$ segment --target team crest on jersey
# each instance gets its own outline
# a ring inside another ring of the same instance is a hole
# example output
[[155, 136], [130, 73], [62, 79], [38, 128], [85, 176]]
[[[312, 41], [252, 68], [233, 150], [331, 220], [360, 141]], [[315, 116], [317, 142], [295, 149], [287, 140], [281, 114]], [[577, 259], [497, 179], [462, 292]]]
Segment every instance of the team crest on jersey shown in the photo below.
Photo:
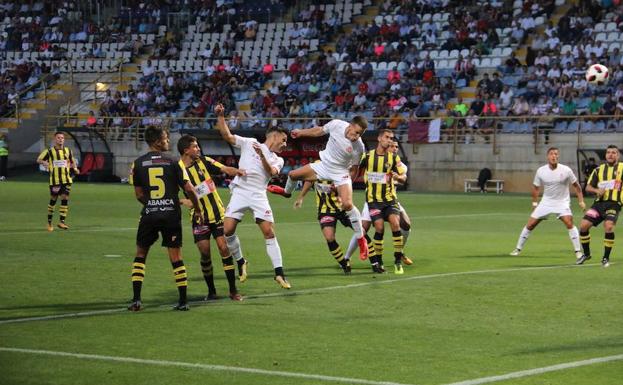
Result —
[[349, 146], [344, 150], [348, 153], [352, 153], [353, 149], [352, 146]]

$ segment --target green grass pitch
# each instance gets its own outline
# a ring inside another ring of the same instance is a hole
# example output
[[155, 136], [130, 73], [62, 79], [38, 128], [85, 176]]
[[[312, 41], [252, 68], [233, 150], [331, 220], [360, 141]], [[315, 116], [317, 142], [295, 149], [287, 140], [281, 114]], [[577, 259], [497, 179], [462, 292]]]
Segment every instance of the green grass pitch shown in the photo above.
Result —
[[[185, 216], [183, 253], [189, 274], [189, 296], [193, 303], [190, 313], [169, 310], [177, 297], [171, 268], [164, 250], [157, 243], [148, 257], [143, 294], [145, 310], [136, 314], [123, 310], [131, 295], [130, 270], [140, 207], [128, 185], [75, 184], [70, 202], [68, 231], [45, 232], [48, 187], [44, 180], [0, 183], [0, 272], [0, 384], [276, 384], [393, 383], [422, 385], [473, 384], [621, 385], [623, 376], [623, 244], [614, 245], [611, 268], [601, 268], [603, 229], [592, 230], [593, 261], [577, 268], [565, 227], [554, 219], [542, 223], [533, 233], [520, 257], [508, 256], [530, 212], [530, 198], [524, 195], [436, 194], [400, 193], [400, 200], [413, 219], [413, 230], [405, 251], [416, 262], [397, 277], [391, 268], [391, 241], [386, 235], [385, 258], [388, 274], [373, 275], [367, 263], [354, 259], [352, 276], [344, 276], [329, 253], [316, 221], [314, 197], [308, 196], [302, 210], [291, 210], [292, 200], [271, 196], [285, 271], [294, 288], [287, 292], [276, 285], [260, 232], [247, 216], [238, 229], [243, 251], [250, 261], [250, 280], [237, 286], [246, 299], [239, 303], [224, 299], [207, 304], [199, 302], [207, 290], [200, 273], [199, 259]], [[227, 286], [214, 245], [216, 287], [221, 295], [227, 295]], [[352, 232], [339, 226], [338, 241], [345, 247]], [[356, 203], [362, 203], [363, 194], [356, 191]], [[575, 211], [575, 220], [578, 224], [581, 212]], [[226, 203], [228, 191], [220, 191]]]

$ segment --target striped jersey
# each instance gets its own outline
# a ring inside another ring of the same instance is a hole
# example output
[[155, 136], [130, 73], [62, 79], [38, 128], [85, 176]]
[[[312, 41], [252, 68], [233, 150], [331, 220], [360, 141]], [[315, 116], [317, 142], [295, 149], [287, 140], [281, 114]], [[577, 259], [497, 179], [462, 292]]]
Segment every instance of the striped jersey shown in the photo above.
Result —
[[[222, 223], [224, 216], [224, 207], [210, 173], [220, 174], [221, 170], [224, 165], [209, 157], [205, 156], [201, 156], [193, 162], [190, 166], [186, 167], [181, 159], [180, 166], [185, 168], [189, 177], [191, 183], [199, 199], [199, 205], [202, 210], [204, 220], [209, 223]], [[191, 208], [190, 214], [192, 219], [194, 208]]]
[[318, 180], [314, 182], [314, 187], [316, 195], [316, 203], [319, 214], [336, 213], [342, 211], [341, 204], [339, 200], [336, 188], [331, 180]]
[[605, 163], [593, 170], [588, 180], [588, 184], [595, 188], [602, 188], [606, 191], [602, 196], [595, 199], [596, 202], [601, 201], [605, 201], [616, 202], [620, 204], [623, 203], [621, 187], [622, 187], [623, 169], [623, 162], [618, 162], [611, 166]]
[[41, 152], [37, 159], [40, 160], [47, 161], [49, 165], [48, 170], [50, 175], [49, 180], [49, 186], [65, 184], [71, 184], [73, 181], [70, 172], [71, 168], [75, 166], [75, 162], [71, 148], [65, 147], [59, 149], [53, 146]]
[[394, 182], [391, 173], [394, 172], [403, 176], [406, 172], [406, 168], [401, 161], [399, 156], [389, 151], [382, 155], [377, 154], [376, 150], [371, 150], [363, 155], [359, 167], [365, 170], [364, 178], [366, 186], [366, 202], [370, 203], [375, 202], [392, 202], [396, 200], [396, 195]]

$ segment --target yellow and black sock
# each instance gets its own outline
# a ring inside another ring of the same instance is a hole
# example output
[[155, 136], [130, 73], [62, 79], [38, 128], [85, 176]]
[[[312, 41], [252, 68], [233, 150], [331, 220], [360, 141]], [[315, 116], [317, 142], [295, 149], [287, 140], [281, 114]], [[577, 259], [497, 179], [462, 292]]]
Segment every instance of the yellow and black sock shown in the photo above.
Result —
[[60, 220], [60, 222], [64, 223], [67, 216], [68, 210], [68, 200], [64, 199], [63, 199], [59, 208]]
[[226, 257], [222, 257], [222, 262], [224, 271], [228, 282], [229, 288], [229, 293], [237, 293], [235, 273], [235, 268], [233, 259], [234, 258], [230, 255]]
[[135, 257], [132, 267], [131, 278], [133, 289], [133, 301], [139, 301], [141, 298], [141, 292], [142, 284], [144, 280], [145, 272], [145, 266], [146, 258], [142, 256]]
[[344, 254], [342, 249], [339, 245], [337, 241], [333, 240], [334, 241], [329, 241], [327, 242], [328, 246], [330, 252], [334, 258], [342, 267], [346, 267], [347, 265], [347, 261], [344, 257]]
[[51, 225], [54, 212], [54, 207], [56, 203], [56, 200], [52, 200], [52, 198], [49, 202], [48, 209], [48, 214], [47, 216], [48, 222], [49, 225], [50, 223]]
[[584, 255], [589, 256], [590, 256], [590, 243], [591, 239], [590, 235], [588, 231], [584, 232], [580, 232], [580, 240]]
[[397, 231], [393, 231], [392, 234], [392, 239], [394, 250], [395, 263], [397, 264], [401, 263], [401, 261], [403, 254], [403, 248], [404, 248], [402, 232], [399, 230]]
[[366, 234], [364, 234], [365, 239], [366, 239], [368, 250], [368, 255], [370, 263], [374, 265], [374, 264], [378, 263], [378, 258], [376, 255], [372, 239]]
[[179, 293], [179, 304], [186, 304], [187, 300], [187, 287], [188, 283], [187, 278], [187, 274], [185, 266], [183, 260], [178, 260], [180, 261], [172, 262], [173, 271], [177, 288]]
[[375, 232], [373, 242], [374, 251], [378, 261], [381, 265], [383, 264], [382, 260], [383, 252], [383, 233]]
[[615, 235], [612, 231], [612, 233], [605, 233], [604, 244], [604, 257], [605, 259], [609, 259], [612, 248], [614, 245], [615, 239]]
[[213, 271], [213, 267], [210, 254], [201, 253], [201, 258], [200, 263], [203, 276], [209, 291], [208, 294], [216, 294], [216, 290], [214, 280]]

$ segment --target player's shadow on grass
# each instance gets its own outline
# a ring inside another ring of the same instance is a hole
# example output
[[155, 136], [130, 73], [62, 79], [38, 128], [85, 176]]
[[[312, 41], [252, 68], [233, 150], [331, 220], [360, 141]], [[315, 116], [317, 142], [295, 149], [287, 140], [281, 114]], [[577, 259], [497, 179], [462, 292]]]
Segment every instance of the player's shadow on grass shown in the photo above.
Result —
[[571, 343], [551, 346], [551, 345], [516, 351], [512, 354], [529, 355], [544, 353], [575, 351], [592, 350], [596, 348], [619, 348], [623, 347], [623, 334], [617, 337], [615, 336], [602, 337], [579, 341]]

